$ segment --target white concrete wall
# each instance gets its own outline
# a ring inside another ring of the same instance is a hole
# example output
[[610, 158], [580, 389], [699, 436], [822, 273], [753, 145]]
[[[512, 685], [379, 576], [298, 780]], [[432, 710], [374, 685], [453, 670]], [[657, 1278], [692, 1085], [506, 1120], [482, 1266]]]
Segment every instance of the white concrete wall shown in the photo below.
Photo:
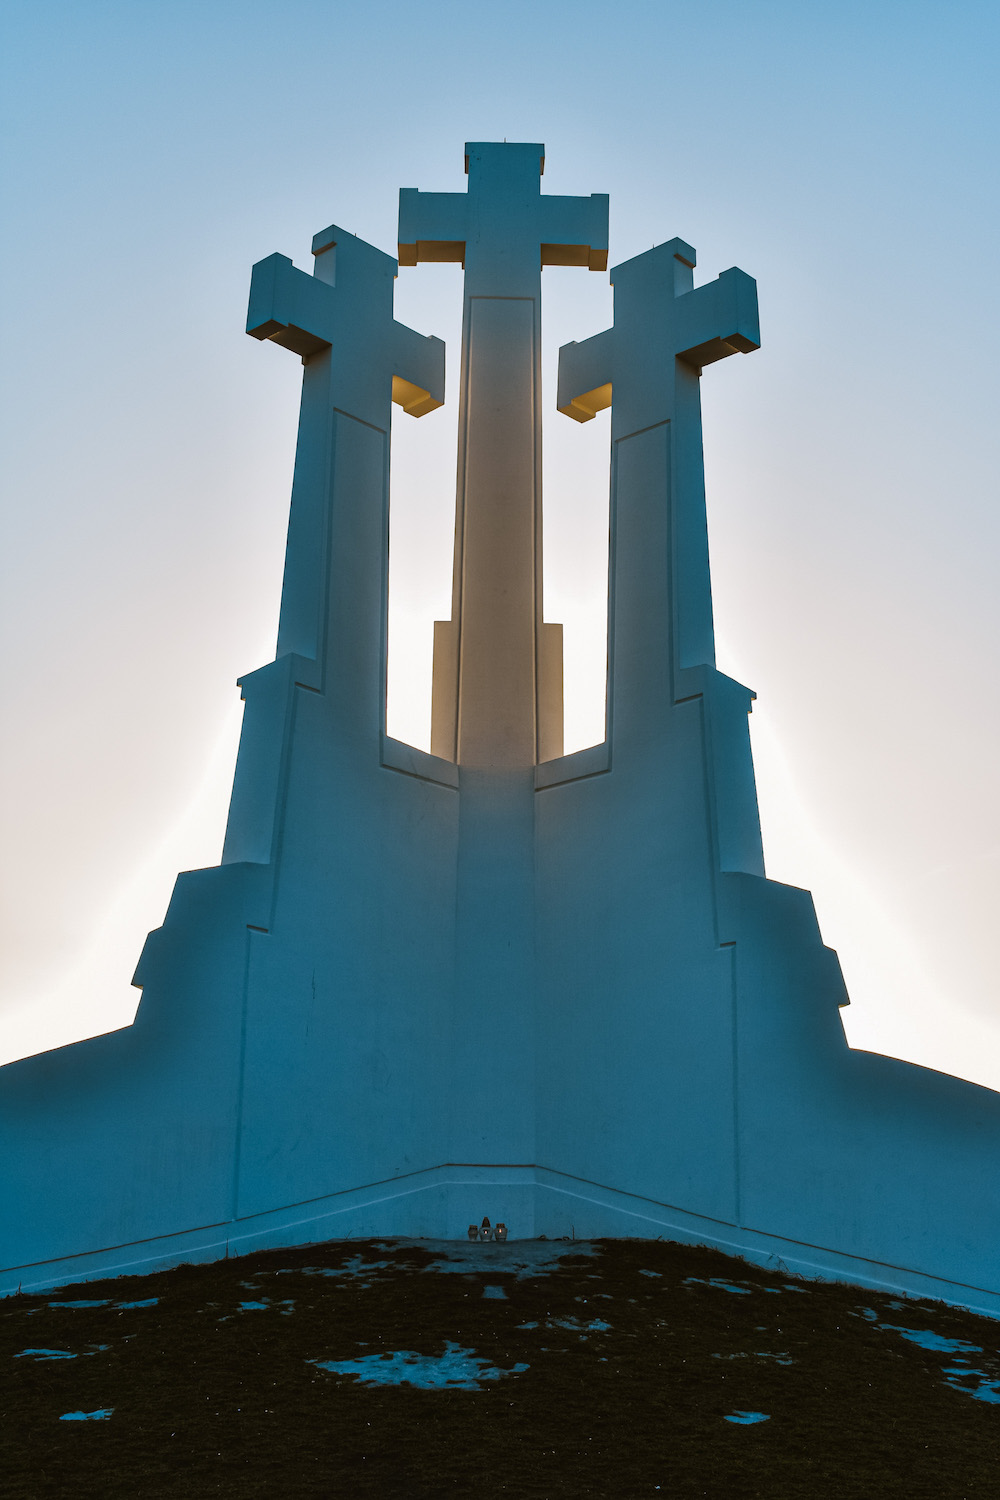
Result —
[[[481, 752], [456, 762], [393, 743], [384, 734], [389, 396], [426, 410], [441, 399], [442, 351], [391, 321], [392, 260], [334, 229], [317, 238], [317, 277], [304, 278], [279, 256], [261, 264], [251, 305], [251, 330], [307, 356], [277, 661], [243, 679], [247, 707], [223, 866], [180, 876], [163, 926], [149, 937], [137, 976], [144, 994], [134, 1028], [7, 1066], [0, 1077], [0, 1289], [12, 1290], [343, 1234], [461, 1235], [486, 1212], [516, 1236], [646, 1234], [702, 1241], [803, 1271], [941, 1296], [1000, 1315], [999, 1095], [916, 1067], [847, 1050], [837, 1008], [846, 1000], [836, 956], [823, 946], [808, 894], [764, 880], [746, 717], [751, 695], [714, 670], [699, 408], [700, 366], [757, 344], [754, 285], [737, 271], [692, 292], [692, 249], [675, 240], [617, 269], [615, 328], [564, 353], [559, 405], [581, 420], [612, 400], [612, 520], [608, 735], [604, 746], [540, 763]], [[513, 629], [539, 620], [530, 589]]]

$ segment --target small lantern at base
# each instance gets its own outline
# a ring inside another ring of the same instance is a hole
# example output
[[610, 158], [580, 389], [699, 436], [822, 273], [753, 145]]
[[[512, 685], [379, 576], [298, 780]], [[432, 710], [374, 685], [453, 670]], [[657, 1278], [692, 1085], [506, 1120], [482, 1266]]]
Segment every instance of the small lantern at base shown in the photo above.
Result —
[[499, 1221], [495, 1227], [495, 1239], [498, 1241], [506, 1241], [507, 1237], [507, 1225]]
[[467, 1233], [469, 1241], [478, 1241], [479, 1231], [477, 1227], [474, 1223], [469, 1225]]

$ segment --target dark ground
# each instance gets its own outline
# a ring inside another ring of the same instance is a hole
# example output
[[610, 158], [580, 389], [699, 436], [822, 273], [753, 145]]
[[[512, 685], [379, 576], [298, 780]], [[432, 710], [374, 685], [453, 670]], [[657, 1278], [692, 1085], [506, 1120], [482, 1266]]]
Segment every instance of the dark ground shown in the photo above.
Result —
[[[658, 1241], [464, 1243], [338, 1241], [0, 1301], [2, 1500], [30, 1497], [436, 1497], [445, 1495], [751, 1497], [996, 1499], [1000, 1494], [1000, 1324], [935, 1303], [893, 1299], [842, 1285], [800, 1281], [701, 1249]], [[360, 1373], [331, 1371], [318, 1363], [360, 1360]]]

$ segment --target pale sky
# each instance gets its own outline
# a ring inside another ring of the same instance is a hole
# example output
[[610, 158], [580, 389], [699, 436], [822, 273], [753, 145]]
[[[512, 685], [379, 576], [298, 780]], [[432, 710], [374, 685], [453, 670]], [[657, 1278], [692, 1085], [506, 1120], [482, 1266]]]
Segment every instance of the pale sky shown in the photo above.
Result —
[[[393, 254], [398, 187], [462, 190], [465, 139], [545, 141], [547, 192], [611, 194], [611, 265], [678, 234], [698, 248], [700, 281], [736, 264], [758, 279], [763, 348], [708, 370], [703, 381], [707, 480], [720, 666], [759, 693], [752, 722], [769, 875], [813, 890], [825, 941], [838, 948], [854, 1003], [845, 1017], [852, 1040], [1000, 1087], [1000, 1007], [991, 925], [1000, 894], [997, 642], [1000, 633], [997, 380], [997, 7], [984, 3], [671, 3], [345, 4], [7, 0], [2, 24], [4, 372], [3, 863], [0, 1059], [22, 1055], [130, 1021], [138, 994], [128, 984], [147, 929], [160, 924], [176, 871], [218, 861], [241, 715], [235, 679], [273, 656], [300, 373], [295, 358], [243, 334], [250, 265], [277, 249], [308, 269], [311, 234], [334, 221]], [[551, 377], [557, 345], [605, 327], [612, 307], [606, 278], [571, 269], [544, 272], [547, 617], [566, 622], [570, 748], [601, 736], [608, 422], [580, 427], [556, 415]], [[455, 401], [438, 414], [395, 423], [390, 726], [400, 737], [426, 741], [431, 620], [449, 614]], [[461, 291], [458, 267], [404, 269], [397, 283], [397, 317], [448, 340], [453, 394]]]

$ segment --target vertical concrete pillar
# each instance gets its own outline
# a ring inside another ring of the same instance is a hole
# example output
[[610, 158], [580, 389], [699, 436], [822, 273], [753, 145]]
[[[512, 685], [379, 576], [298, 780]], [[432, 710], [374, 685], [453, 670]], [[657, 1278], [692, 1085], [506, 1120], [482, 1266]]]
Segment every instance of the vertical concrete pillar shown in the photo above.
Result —
[[466, 145], [467, 194], [437, 194], [403, 190], [400, 197], [399, 262], [460, 261], [465, 270], [452, 620], [435, 625], [432, 751], [459, 763], [461, 801], [457, 887], [455, 1007], [452, 1030], [457, 1086], [452, 1110], [452, 1161], [534, 1160], [535, 931], [533, 766], [562, 753], [562, 627], [543, 622], [541, 454], [541, 268], [548, 263], [604, 270], [607, 258], [608, 197], [563, 198], [540, 195], [545, 149], [539, 144], [473, 143]]
[[607, 197], [559, 198], [539, 194], [545, 149], [539, 144], [470, 143], [466, 148], [468, 194], [430, 194], [404, 189], [400, 196], [399, 264], [459, 260], [465, 267], [453, 617], [436, 625], [432, 738], [433, 753], [469, 766], [505, 768], [529, 766], [562, 753], [562, 628], [542, 622], [540, 315], [541, 269], [544, 264], [569, 264], [604, 270], [607, 256]]

